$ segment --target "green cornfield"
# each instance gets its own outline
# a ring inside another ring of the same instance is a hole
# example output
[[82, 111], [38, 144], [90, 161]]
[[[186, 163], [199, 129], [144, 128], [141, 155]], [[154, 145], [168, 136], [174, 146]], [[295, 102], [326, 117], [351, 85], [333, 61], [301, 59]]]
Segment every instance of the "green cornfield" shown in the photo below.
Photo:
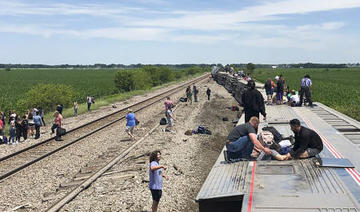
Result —
[[313, 83], [312, 90], [312, 98], [314, 102], [320, 102], [359, 121], [360, 121], [360, 68], [330, 69], [299, 69], [292, 68], [290, 69], [255, 69], [253, 76], [257, 81], [265, 82], [267, 78], [271, 78], [274, 82], [274, 77], [281, 74], [284, 76], [286, 84], [290, 89], [299, 90], [300, 88], [300, 81], [305, 74], [309, 74]]
[[26, 92], [36, 85], [41, 84], [65, 84], [73, 87], [77, 94], [76, 99], [80, 102], [84, 102], [89, 94], [93, 96], [98, 97], [113, 94], [115, 89], [114, 84], [114, 75], [117, 70], [113, 69], [103, 69], [105, 70], [97, 69], [90, 70], [82, 69], [12, 69], [10, 72], [0, 68], [0, 77], [1, 81], [0, 86], [1, 91], [0, 100], [0, 111], [3, 111], [16, 108], [16, 102], [24, 96]]

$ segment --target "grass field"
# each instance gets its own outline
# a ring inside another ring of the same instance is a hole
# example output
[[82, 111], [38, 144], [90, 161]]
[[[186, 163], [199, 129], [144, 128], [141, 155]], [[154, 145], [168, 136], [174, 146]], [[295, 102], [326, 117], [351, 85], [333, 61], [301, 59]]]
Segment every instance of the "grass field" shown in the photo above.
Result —
[[360, 68], [348, 68], [344, 69], [255, 69], [253, 76], [256, 80], [263, 82], [269, 77], [273, 80], [276, 75], [284, 74], [286, 83], [291, 89], [298, 90], [300, 89], [300, 81], [305, 74], [309, 74], [313, 83], [312, 96], [313, 101], [320, 102], [359, 121], [360, 121]]
[[80, 102], [84, 102], [88, 94], [98, 97], [113, 94], [115, 89], [114, 82], [114, 77], [116, 70], [112, 69], [100, 70], [68, 69], [18, 69], [10, 71], [6, 71], [2, 69], [0, 72], [0, 77], [1, 81], [0, 86], [1, 93], [0, 100], [0, 110], [6, 110], [14, 107], [18, 99], [22, 98], [26, 92], [34, 86], [41, 83], [58, 83], [72, 86], [79, 95], [75, 98]]

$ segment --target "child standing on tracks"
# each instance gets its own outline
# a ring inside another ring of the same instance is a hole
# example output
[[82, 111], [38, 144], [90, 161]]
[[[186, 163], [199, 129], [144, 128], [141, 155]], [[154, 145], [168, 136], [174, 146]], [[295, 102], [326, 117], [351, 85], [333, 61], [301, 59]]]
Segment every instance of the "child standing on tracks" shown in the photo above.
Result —
[[159, 162], [161, 158], [161, 152], [158, 150], [151, 152], [150, 157], [149, 178], [149, 188], [151, 192], [153, 201], [152, 206], [152, 212], [156, 212], [158, 207], [159, 201], [162, 195], [162, 188], [163, 176], [168, 181], [168, 177], [162, 173], [162, 169], [166, 170], [166, 167], [160, 164]]

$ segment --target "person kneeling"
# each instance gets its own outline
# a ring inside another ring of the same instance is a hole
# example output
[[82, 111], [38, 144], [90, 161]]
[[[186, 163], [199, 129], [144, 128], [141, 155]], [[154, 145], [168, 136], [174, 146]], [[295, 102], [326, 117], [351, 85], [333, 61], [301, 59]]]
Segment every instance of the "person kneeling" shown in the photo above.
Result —
[[258, 126], [260, 121], [257, 117], [251, 117], [249, 122], [239, 125], [232, 129], [229, 134], [227, 138], [226, 146], [227, 150], [224, 154], [225, 160], [227, 161], [243, 159], [249, 160], [253, 159], [251, 157], [252, 151], [253, 153], [254, 146], [261, 151], [264, 151], [266, 155], [270, 155], [271, 153], [270, 149], [263, 146], [257, 138], [256, 134]]
[[285, 159], [302, 159], [306, 158], [313, 157], [321, 152], [323, 148], [323, 144], [321, 139], [319, 135], [314, 131], [305, 127], [300, 125], [300, 121], [298, 119], [294, 119], [290, 121], [290, 126], [295, 135], [295, 141], [294, 146], [286, 156], [287, 158]]

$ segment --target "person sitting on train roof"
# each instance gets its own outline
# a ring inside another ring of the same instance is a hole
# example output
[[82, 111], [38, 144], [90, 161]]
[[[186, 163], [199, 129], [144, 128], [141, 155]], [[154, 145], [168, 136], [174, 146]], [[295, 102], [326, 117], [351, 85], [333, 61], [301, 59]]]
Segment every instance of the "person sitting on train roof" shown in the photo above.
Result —
[[259, 119], [253, 115], [249, 121], [243, 124], [237, 126], [231, 130], [227, 138], [226, 145], [227, 151], [224, 151], [224, 156], [226, 161], [242, 159], [251, 160], [251, 155], [253, 151], [255, 145], [258, 150], [266, 152], [264, 153], [268, 155], [272, 153], [269, 148], [265, 148], [260, 142], [257, 138], [257, 135], [256, 135], [259, 123], [260, 123]]
[[295, 141], [294, 146], [291, 150], [286, 156], [287, 158], [285, 159], [295, 159], [302, 158], [300, 159], [312, 157], [320, 153], [323, 149], [323, 144], [321, 139], [319, 135], [314, 131], [310, 129], [300, 125], [300, 121], [297, 119], [292, 119], [290, 122], [290, 126], [295, 135]]
[[300, 101], [299, 95], [297, 94], [296, 94], [295, 90], [292, 90], [291, 93], [290, 99], [288, 103], [289, 106], [293, 107], [297, 106], [301, 106]]

